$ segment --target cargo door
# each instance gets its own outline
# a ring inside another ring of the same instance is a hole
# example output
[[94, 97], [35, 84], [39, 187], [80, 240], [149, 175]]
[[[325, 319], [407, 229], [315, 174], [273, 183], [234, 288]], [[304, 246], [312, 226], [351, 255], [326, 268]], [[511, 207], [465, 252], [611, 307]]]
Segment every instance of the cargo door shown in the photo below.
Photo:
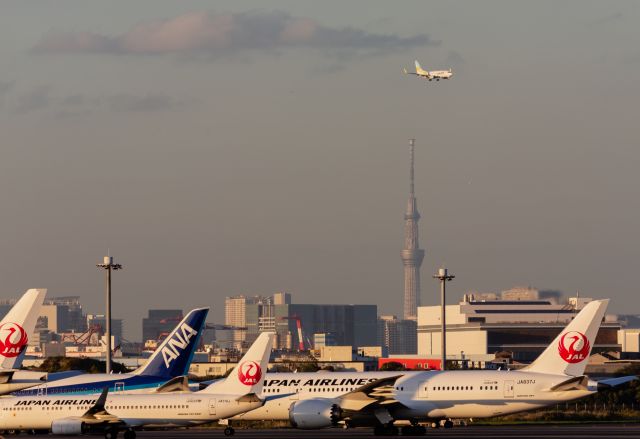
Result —
[[514, 396], [514, 381], [510, 380], [508, 380], [504, 382], [504, 397], [507, 398], [513, 398]]
[[209, 402], [209, 414], [212, 415], [216, 415], [216, 408], [217, 400], [215, 399], [210, 399]]

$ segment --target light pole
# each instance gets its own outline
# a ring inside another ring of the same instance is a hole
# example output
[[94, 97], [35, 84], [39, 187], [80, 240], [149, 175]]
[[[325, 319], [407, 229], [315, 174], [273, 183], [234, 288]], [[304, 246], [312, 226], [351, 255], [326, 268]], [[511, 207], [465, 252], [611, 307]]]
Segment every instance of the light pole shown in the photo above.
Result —
[[438, 279], [441, 284], [441, 370], [446, 370], [446, 282], [452, 280], [456, 276], [448, 274], [448, 270], [444, 267], [439, 269], [437, 274], [432, 277]]
[[106, 325], [106, 332], [105, 336], [106, 340], [106, 374], [111, 373], [111, 362], [112, 353], [111, 342], [111, 274], [112, 270], [118, 270], [123, 268], [121, 264], [113, 264], [113, 257], [109, 256], [104, 256], [102, 264], [97, 264], [96, 266], [104, 269], [106, 274], [105, 281], [106, 307], [105, 321]]

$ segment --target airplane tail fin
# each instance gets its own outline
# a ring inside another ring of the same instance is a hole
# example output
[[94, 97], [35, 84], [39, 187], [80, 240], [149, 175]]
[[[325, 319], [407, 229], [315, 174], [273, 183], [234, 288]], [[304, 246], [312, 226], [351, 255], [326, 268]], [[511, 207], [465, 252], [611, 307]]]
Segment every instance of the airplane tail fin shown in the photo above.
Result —
[[158, 347], [145, 364], [132, 372], [137, 375], [144, 375], [164, 378], [169, 379], [187, 374], [193, 356], [198, 346], [199, 341], [209, 308], [195, 309], [188, 313]]
[[30, 338], [34, 332], [38, 316], [40, 315], [41, 307], [47, 291], [46, 289], [29, 289], [16, 303], [6, 315], [0, 323], [0, 369], [12, 369], [20, 367]]
[[206, 393], [227, 394], [242, 396], [249, 394], [261, 394], [264, 381], [264, 375], [267, 371], [269, 360], [275, 337], [275, 333], [267, 332], [263, 332], [258, 337], [238, 364], [224, 380], [217, 381], [204, 389], [200, 392]]
[[590, 301], [565, 328], [533, 363], [523, 369], [532, 372], [578, 376], [583, 375], [592, 348], [601, 323], [604, 317], [609, 301], [608, 299]]
[[418, 61], [419, 60], [415, 60], [415, 63], [416, 73], [420, 74], [424, 74], [428, 73], [423, 69]]

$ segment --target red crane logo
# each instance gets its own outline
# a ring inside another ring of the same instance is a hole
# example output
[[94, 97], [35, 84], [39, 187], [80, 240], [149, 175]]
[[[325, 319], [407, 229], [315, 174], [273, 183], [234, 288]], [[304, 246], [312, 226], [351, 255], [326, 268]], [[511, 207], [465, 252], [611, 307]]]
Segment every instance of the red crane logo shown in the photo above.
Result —
[[28, 338], [26, 333], [22, 327], [16, 323], [8, 322], [0, 325], [0, 355], [7, 357], [16, 357], [25, 349], [28, 342]]
[[569, 363], [578, 363], [584, 360], [588, 357], [590, 350], [590, 345], [589, 341], [585, 335], [576, 331], [572, 331], [562, 335], [558, 346], [559, 354], [563, 360]]
[[262, 373], [260, 365], [254, 361], [245, 361], [238, 366], [238, 377], [241, 383], [245, 385], [250, 386], [257, 384], [262, 377]]

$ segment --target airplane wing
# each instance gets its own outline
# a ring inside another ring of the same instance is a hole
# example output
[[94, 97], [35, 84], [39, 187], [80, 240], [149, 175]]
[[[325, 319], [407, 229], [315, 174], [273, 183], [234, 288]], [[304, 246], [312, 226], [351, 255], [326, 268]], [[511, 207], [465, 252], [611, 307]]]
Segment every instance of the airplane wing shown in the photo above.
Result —
[[105, 406], [108, 392], [108, 388], [104, 388], [95, 404], [91, 407], [81, 416], [73, 416], [54, 420], [51, 425], [51, 430], [53, 434], [70, 434], [74, 435], [107, 431], [109, 429], [113, 427], [122, 427], [126, 425], [124, 421], [106, 411]]
[[373, 405], [387, 405], [397, 402], [394, 397], [393, 386], [397, 379], [404, 375], [398, 375], [376, 380], [338, 397], [339, 405], [343, 410], [356, 412]]
[[125, 423], [116, 416], [111, 414], [106, 410], [105, 405], [108, 394], [108, 387], [105, 387], [97, 400], [95, 405], [88, 409], [80, 418], [84, 422], [88, 424], [97, 424], [101, 423], [116, 424], [123, 424]]

